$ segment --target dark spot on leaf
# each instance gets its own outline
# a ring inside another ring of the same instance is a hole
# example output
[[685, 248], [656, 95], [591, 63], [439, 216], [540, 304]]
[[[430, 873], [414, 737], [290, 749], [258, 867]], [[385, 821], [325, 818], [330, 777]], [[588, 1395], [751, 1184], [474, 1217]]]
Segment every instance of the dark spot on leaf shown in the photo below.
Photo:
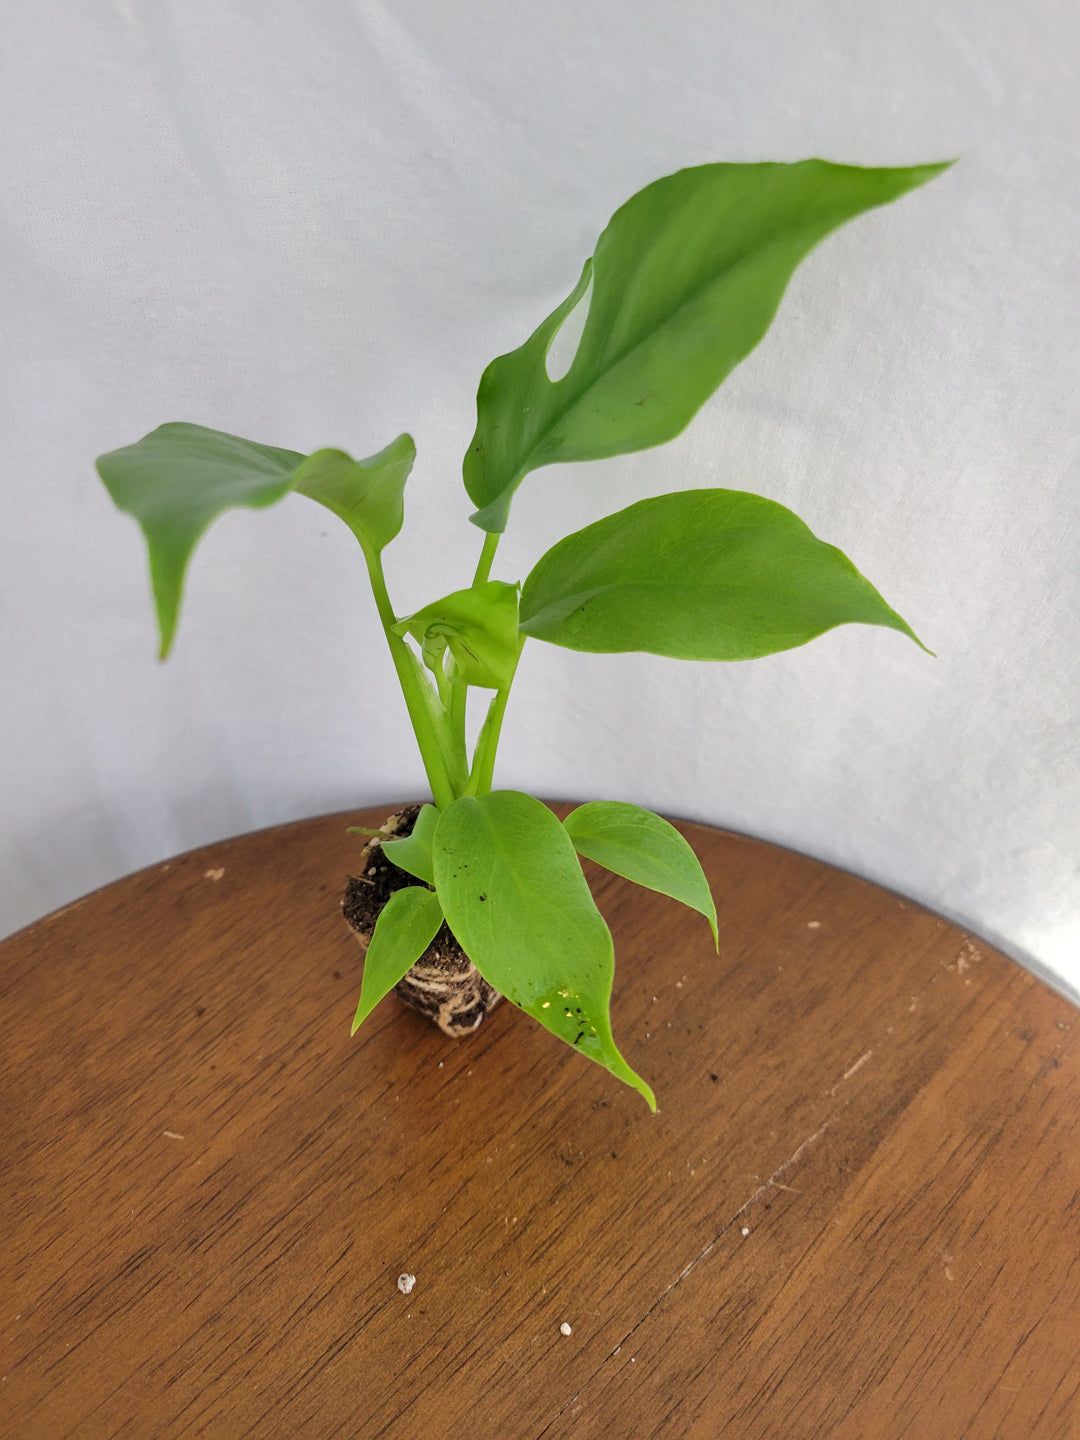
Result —
[[584, 1031], [579, 1031], [573, 1043], [575, 1046], [579, 1044], [584, 1037]]
[[481, 893], [479, 896], [479, 900], [482, 902], [486, 901], [487, 897], [487, 893]]
[[645, 402], [644, 397], [643, 397], [635, 402], [634, 401], [635, 407], [639, 407], [643, 406]]

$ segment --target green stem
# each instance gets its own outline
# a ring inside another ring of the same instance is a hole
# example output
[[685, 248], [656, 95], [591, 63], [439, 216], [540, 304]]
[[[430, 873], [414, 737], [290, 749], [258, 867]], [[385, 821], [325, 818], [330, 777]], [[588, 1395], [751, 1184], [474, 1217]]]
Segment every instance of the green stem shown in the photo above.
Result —
[[403, 638], [395, 634], [392, 627], [397, 622], [388, 596], [380, 556], [368, 554], [365, 548], [365, 557], [373, 594], [412, 725], [436, 807], [443, 810], [457, 797], [427, 703], [418, 686], [427, 682], [418, 676], [410, 663], [411, 657]]
[[483, 795], [490, 792], [501, 729], [510, 686], [496, 692], [479, 737], [465, 794], [472, 796]]
[[465, 752], [465, 730], [468, 686], [462, 682], [451, 683], [448, 710], [450, 724], [452, 732], [459, 741], [462, 751]]
[[488, 532], [485, 536], [482, 550], [472, 584], [474, 588], [484, 583], [488, 580], [497, 548], [501, 537], [501, 532]]

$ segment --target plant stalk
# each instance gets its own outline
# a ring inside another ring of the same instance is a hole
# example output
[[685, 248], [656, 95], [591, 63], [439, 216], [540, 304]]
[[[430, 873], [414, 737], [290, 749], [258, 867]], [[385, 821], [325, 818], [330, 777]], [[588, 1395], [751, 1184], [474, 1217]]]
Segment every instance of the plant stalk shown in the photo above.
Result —
[[493, 562], [501, 536], [501, 532], [487, 532], [472, 584], [474, 589], [489, 579]]
[[457, 798], [446, 761], [424, 696], [417, 687], [426, 682], [414, 672], [405, 640], [393, 632], [396, 617], [389, 599], [379, 554], [369, 555], [365, 549], [365, 557], [374, 599], [419, 748], [434, 802], [438, 809], [444, 809]]
[[510, 689], [509, 685], [497, 692], [492, 701], [478, 740], [465, 794], [472, 796], [484, 795], [490, 792], [492, 783], [496, 756], [505, 709]]

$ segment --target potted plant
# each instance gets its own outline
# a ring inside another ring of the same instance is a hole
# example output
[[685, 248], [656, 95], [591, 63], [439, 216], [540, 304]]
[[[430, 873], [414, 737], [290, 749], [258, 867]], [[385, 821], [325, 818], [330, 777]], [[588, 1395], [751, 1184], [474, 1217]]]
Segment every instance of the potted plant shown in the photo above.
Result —
[[[717, 932], [710, 888], [688, 843], [666, 820], [628, 803], [583, 804], [562, 822], [535, 797], [492, 787], [504, 712], [524, 643], [530, 638], [586, 652], [642, 651], [695, 660], [742, 661], [800, 645], [841, 623], [884, 625], [922, 642], [842, 552], [817, 538], [790, 510], [761, 496], [727, 489], [692, 489], [640, 501], [560, 540], [521, 582], [491, 576], [516, 489], [530, 472], [553, 463], [599, 459], [659, 445], [673, 438], [765, 334], [796, 265], [828, 233], [870, 208], [890, 202], [942, 172], [944, 165], [865, 169], [811, 159], [797, 164], [714, 164], [686, 169], [648, 185], [614, 213], [572, 292], [519, 349], [493, 360], [479, 382], [476, 431], [464, 459], [464, 485], [484, 540], [471, 584], [401, 617], [388, 596], [380, 556], [403, 526], [403, 494], [416, 451], [408, 434], [361, 461], [335, 448], [304, 455], [187, 423], [170, 423], [96, 462], [114, 503], [137, 519], [146, 536], [163, 659], [174, 641], [186, 565], [201, 534], [228, 507], [267, 507], [291, 492], [304, 494], [334, 512], [356, 536], [430, 786], [432, 802], [391, 817], [369, 840], [345, 901], [346, 916], [367, 947], [355, 1028], [392, 987], [454, 1034], [475, 1027], [500, 994], [639, 1092], [655, 1108], [653, 1092], [620, 1055], [609, 1025], [614, 946], [582, 873], [580, 856], [695, 908]], [[586, 313], [573, 359], [562, 375], [549, 374], [549, 353], [560, 330], [580, 307]], [[473, 754], [466, 749], [466, 709], [473, 690], [492, 692]]]

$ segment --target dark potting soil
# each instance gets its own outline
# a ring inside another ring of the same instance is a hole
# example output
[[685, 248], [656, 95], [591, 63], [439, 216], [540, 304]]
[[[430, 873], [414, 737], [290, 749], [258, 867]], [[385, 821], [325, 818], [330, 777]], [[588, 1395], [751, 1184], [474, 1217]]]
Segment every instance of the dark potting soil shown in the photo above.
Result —
[[[478, 973], [444, 922], [429, 947], [394, 990], [406, 1004], [428, 1017], [448, 1035], [458, 1037], [474, 1031], [501, 997]], [[392, 862], [382, 849], [382, 839], [402, 838], [411, 832], [421, 807], [413, 804], [388, 817], [377, 835], [370, 838], [361, 855], [360, 875], [349, 877], [341, 907], [346, 921], [366, 951], [382, 908], [397, 890], [422, 883]]]

